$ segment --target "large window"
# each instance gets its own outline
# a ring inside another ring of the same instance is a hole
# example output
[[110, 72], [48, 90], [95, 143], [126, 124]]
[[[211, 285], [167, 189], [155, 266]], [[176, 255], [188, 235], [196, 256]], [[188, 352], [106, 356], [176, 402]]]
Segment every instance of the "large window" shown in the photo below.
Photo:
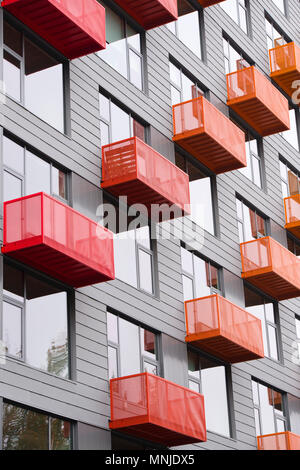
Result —
[[300, 122], [299, 109], [295, 109], [291, 108], [289, 112], [290, 118], [290, 129], [286, 131], [282, 132], [281, 136], [282, 135], [286, 141], [290, 143], [298, 152], [299, 149], [299, 139], [300, 131], [299, 133]]
[[111, 99], [101, 93], [99, 94], [100, 116], [101, 144], [104, 145], [122, 140], [131, 137], [136, 136], [145, 141], [146, 137], [146, 131], [145, 126], [132, 117], [131, 113], [124, 110], [114, 103]]
[[264, 352], [265, 356], [279, 362], [279, 339], [278, 324], [277, 305], [266, 298], [245, 286], [244, 290], [245, 298], [245, 306], [247, 311], [256, 317], [261, 320], [264, 346]]
[[198, 226], [202, 227], [211, 234], [215, 234], [213, 190], [215, 183], [212, 178], [208, 176], [188, 159], [183, 157], [181, 153], [176, 152], [175, 157], [176, 165], [188, 174], [190, 183], [191, 214], [191, 218]]
[[239, 199], [236, 199], [237, 213], [238, 226], [240, 242], [241, 243], [261, 238], [267, 235], [267, 228], [266, 219], [259, 214], [255, 209], [252, 209]]
[[178, 0], [178, 6], [179, 18], [177, 21], [169, 23], [166, 25], [170, 31], [174, 34], [196, 55], [201, 58], [202, 54], [201, 45], [201, 27], [199, 19], [200, 12], [194, 8], [188, 0]]
[[201, 89], [196, 82], [191, 80], [182, 70], [181, 68], [176, 66], [171, 62], [169, 62], [170, 71], [171, 91], [171, 99], [172, 105], [191, 100], [192, 99], [205, 94], [204, 90]]
[[278, 46], [281, 45], [285, 44], [287, 42], [287, 38], [281, 33], [273, 21], [273, 20], [266, 18], [265, 20], [266, 26], [267, 40], [267, 44], [268, 50]]
[[235, 72], [251, 65], [245, 58], [243, 54], [236, 49], [230, 42], [227, 38], [223, 38], [223, 45], [225, 65], [225, 72], [226, 74]]
[[43, 191], [58, 198], [66, 203], [68, 199], [67, 176], [66, 172], [36, 155], [25, 146], [19, 144], [7, 137], [3, 135], [3, 199], [4, 201]]
[[213, 432], [229, 437], [230, 435], [230, 427], [227, 382], [227, 373], [225, 366], [220, 363], [192, 351], [188, 351], [188, 368], [189, 388], [204, 395], [205, 403], [205, 413], [207, 430]]
[[195, 254], [181, 247], [182, 280], [183, 286], [184, 301], [192, 300], [192, 299], [205, 297], [215, 293], [221, 293], [221, 276], [220, 269], [216, 267], [209, 262], [204, 260]]
[[284, 161], [280, 160], [280, 172], [282, 188], [283, 198], [295, 195], [300, 193], [300, 173], [295, 170], [290, 168]]
[[56, 417], [9, 403], [3, 402], [2, 450], [70, 450], [72, 447], [72, 425], [69, 421]]
[[262, 384], [252, 379], [252, 386], [254, 409], [256, 430], [257, 436], [283, 432], [287, 430], [285, 406], [285, 395], [282, 393], [268, 386]]
[[286, 0], [272, 0], [273, 2], [284, 15], [286, 14]]
[[261, 155], [261, 149], [262, 145], [261, 142], [252, 135], [250, 131], [243, 129], [237, 122], [236, 124], [245, 132], [246, 138], [246, 150], [247, 166], [238, 170], [261, 189], [262, 186], [262, 163], [260, 153]]
[[110, 8], [103, 4], [105, 6], [106, 16], [106, 49], [97, 53], [101, 58], [138, 88], [143, 91], [143, 59], [141, 35], [128, 24], [123, 17], [118, 15]]
[[143, 372], [148, 372], [159, 376], [158, 341], [157, 335], [152, 332], [126, 320], [108, 311], [107, 316], [108, 355], [109, 371], [109, 379], [122, 376], [126, 376]]
[[227, 0], [220, 3], [220, 5], [225, 11], [240, 27], [247, 35], [249, 30], [248, 17], [248, 11], [247, 0]]
[[65, 129], [64, 96], [64, 77], [66, 64], [64, 65], [46, 52], [4, 20], [3, 73], [3, 78], [7, 95], [24, 105], [28, 109], [46, 122], [63, 133]]
[[69, 378], [68, 302], [68, 292], [58, 288], [53, 285], [13, 267], [9, 264], [4, 263], [3, 274], [3, 305], [1, 322], [2, 338], [7, 356], [26, 363], [31, 366], [48, 372], [63, 378]]

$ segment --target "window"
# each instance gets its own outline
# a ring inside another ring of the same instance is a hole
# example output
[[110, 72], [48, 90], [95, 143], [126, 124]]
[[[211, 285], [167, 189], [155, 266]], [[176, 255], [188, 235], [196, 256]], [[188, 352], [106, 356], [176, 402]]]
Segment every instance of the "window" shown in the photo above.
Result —
[[117, 105], [109, 98], [100, 93], [99, 95], [100, 107], [100, 120], [101, 140], [101, 144], [105, 145], [135, 136], [139, 137], [141, 140], [146, 141], [146, 131], [145, 126], [132, 117], [131, 113], [125, 111]]
[[225, 72], [226, 74], [235, 72], [242, 69], [250, 66], [251, 64], [246, 60], [244, 56], [233, 47], [228, 39], [224, 38], [223, 39], [224, 58], [225, 62]]
[[291, 236], [287, 236], [287, 243], [289, 251], [291, 251], [295, 256], [300, 257], [300, 243], [298, 243], [295, 239], [290, 237]]
[[192, 351], [188, 351], [188, 368], [189, 388], [204, 395], [205, 401], [205, 411], [207, 430], [230, 437], [230, 428], [227, 385], [226, 369], [224, 365]]
[[3, 406], [2, 448], [4, 450], [72, 450], [72, 424], [68, 421], [36, 411], [18, 406], [4, 401]]
[[260, 188], [262, 187], [262, 173], [260, 153], [260, 148], [261, 146], [259, 140], [254, 137], [248, 130], [242, 129], [246, 135], [246, 147], [247, 167], [239, 169], [239, 171]]
[[190, 183], [191, 214], [191, 218], [198, 226], [202, 227], [211, 234], [215, 234], [213, 194], [213, 187], [214, 183], [212, 178], [208, 176], [204, 173], [189, 160], [176, 151], [175, 158], [176, 165], [188, 174]]
[[248, 33], [248, 28], [249, 30], [248, 21], [248, 10], [246, 2], [246, 0], [226, 0], [225, 2], [221, 2], [220, 4], [221, 6], [225, 11], [240, 27], [247, 35]]
[[300, 179], [299, 181], [300, 176], [298, 172], [297, 171], [290, 168], [286, 163], [281, 160], [280, 161], [280, 171], [282, 188], [283, 198], [295, 195], [300, 193]]
[[192, 299], [205, 297], [215, 293], [221, 293], [220, 274], [220, 269], [212, 265], [209, 261], [205, 261], [196, 255], [182, 247], [181, 250], [182, 277], [183, 287], [184, 301], [192, 300]]
[[285, 0], [272, 0], [273, 2], [281, 12], [285, 15], [286, 13], [286, 7]]
[[205, 94], [205, 93], [196, 83], [189, 79], [182, 69], [176, 66], [171, 62], [169, 62], [170, 71], [171, 91], [171, 97], [172, 105], [191, 100], [192, 99]]
[[290, 129], [286, 131], [282, 132], [281, 136], [282, 135], [286, 141], [290, 143], [298, 152], [299, 150], [299, 131], [300, 121], [299, 110], [297, 109], [290, 109], [289, 113], [290, 117]]
[[106, 39], [107, 45], [106, 49], [97, 53], [100, 58], [102, 59], [139, 89], [143, 91], [143, 59], [141, 35], [133, 28], [128, 24], [122, 16], [120, 16], [101, 2], [105, 8], [106, 14]]
[[264, 349], [265, 356], [279, 362], [279, 338], [277, 320], [277, 305], [248, 287], [244, 287], [245, 301], [245, 306], [247, 311], [256, 317], [261, 320], [263, 337]]
[[3, 135], [3, 201], [10, 200], [27, 195], [43, 191], [67, 203], [68, 198], [67, 177], [67, 173], [54, 165], [39, 157], [24, 146], [17, 143], [13, 140]]
[[285, 395], [282, 393], [268, 386], [262, 384], [252, 379], [252, 388], [256, 430], [257, 436], [283, 432], [287, 430], [285, 407]]
[[[201, 59], [202, 55], [201, 46], [201, 28], [199, 18], [199, 11], [192, 6], [188, 0], [178, 0], [178, 8], [179, 18], [177, 21], [169, 23], [166, 25], [171, 32], [179, 38], [184, 44], [187, 47], [196, 55]], [[192, 30], [193, 34], [190, 34]]]
[[273, 21], [273, 20], [266, 18], [265, 20], [266, 26], [267, 40], [267, 44], [268, 50], [269, 50], [280, 45], [287, 43], [287, 39], [279, 30]]
[[69, 378], [69, 351], [68, 328], [68, 295], [67, 291], [60, 289], [38, 278], [28, 274], [4, 262], [3, 275], [3, 291], [2, 332], [2, 339], [8, 356], [22, 361], [31, 366], [48, 372], [63, 378]]
[[157, 335], [152, 332], [126, 320], [108, 311], [107, 312], [107, 325], [108, 347], [109, 379], [113, 378], [146, 372], [159, 375], [158, 345], [158, 340]]
[[22, 33], [5, 21], [4, 22], [3, 71], [3, 78], [5, 85], [6, 92], [9, 96], [22, 104], [30, 111], [63, 133], [65, 129], [64, 102], [64, 77], [67, 65], [60, 62], [42, 49], [30, 40]]
[[257, 213], [256, 209], [252, 209], [249, 207], [239, 199], [237, 197], [236, 201], [238, 226], [240, 242], [241, 243], [253, 240], [267, 236], [267, 229], [266, 222], [265, 218]]
[[295, 318], [296, 328], [296, 333], [298, 345], [298, 358], [300, 361], [300, 316], [296, 316]]

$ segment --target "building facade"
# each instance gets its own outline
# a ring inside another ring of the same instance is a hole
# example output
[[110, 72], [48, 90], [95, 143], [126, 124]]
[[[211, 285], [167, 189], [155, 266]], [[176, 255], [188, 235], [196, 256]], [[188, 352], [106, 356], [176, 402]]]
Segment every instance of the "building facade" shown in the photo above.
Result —
[[[300, 448], [300, 301], [300, 244], [298, 203], [300, 163], [300, 85], [300, 5], [298, 0], [227, 0], [220, 2], [202, 2], [197, 0], [151, 1], [144, 17], [137, 5], [131, 12], [126, 1], [91, 1], [91, 9], [81, 12], [86, 24], [73, 27], [81, 13], [71, 12], [47, 10], [48, 0], [27, 2], [41, 13], [35, 16], [18, 1], [2, 1], [0, 12], [0, 63], [1, 77], [0, 240], [3, 248], [0, 257], [0, 449], [133, 449], [246, 450], [261, 448]], [[151, 428], [123, 423], [130, 405], [133, 418], [152, 406], [162, 418]], [[148, 202], [174, 204], [180, 213], [153, 221]], [[109, 158], [124, 157], [124, 145], [127, 159], [135, 147], [134, 162], [127, 163], [116, 184], [111, 174], [120, 162]], [[130, 225], [136, 213], [127, 209], [141, 202], [147, 209], [140, 226]], [[132, 388], [125, 383], [110, 380], [134, 375], [141, 381], [133, 387], [138, 397], [130, 399]], [[184, 393], [179, 405], [180, 419], [172, 408], [172, 390]], [[192, 413], [192, 398], [197, 399], [204, 395], [205, 423], [202, 401]], [[196, 416], [191, 431], [181, 416]], [[38, 241], [37, 221], [48, 241]], [[271, 445], [256, 436], [275, 435]], [[183, 217], [190, 196], [191, 214]], [[58, 27], [41, 27], [45, 19]], [[129, 178], [131, 164], [135, 165], [135, 178]], [[163, 411], [155, 409], [164, 395]], [[27, 203], [3, 204], [20, 198]], [[119, 421], [110, 414], [114, 405]], [[15, 243], [22, 232], [22, 246]], [[150, 394], [153, 404], [143, 403]], [[164, 178], [169, 170], [176, 176]]]

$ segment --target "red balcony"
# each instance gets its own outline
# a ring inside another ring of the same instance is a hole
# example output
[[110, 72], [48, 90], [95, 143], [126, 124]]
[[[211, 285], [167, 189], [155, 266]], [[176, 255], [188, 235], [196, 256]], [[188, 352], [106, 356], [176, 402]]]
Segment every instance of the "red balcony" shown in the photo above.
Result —
[[248, 361], [256, 359], [260, 359], [264, 357], [264, 351], [261, 321], [249, 313], [244, 309], [236, 305], [219, 295], [213, 295], [207, 297], [185, 302], [186, 326], [187, 332], [186, 341], [196, 347], [231, 364]]
[[284, 451], [289, 450], [300, 450], [300, 436], [290, 432], [284, 432], [280, 433], [261, 436], [257, 437], [258, 446], [258, 450], [263, 450], [267, 451], [280, 450]]
[[300, 194], [298, 194], [284, 199], [286, 224], [285, 228], [295, 236], [300, 239]]
[[238, 169], [247, 166], [246, 156], [245, 135], [239, 128], [208, 101], [203, 96], [173, 106], [174, 141], [215, 173], [218, 174]]
[[271, 72], [270, 77], [291, 97], [296, 91], [299, 86], [293, 86], [293, 83], [300, 80], [300, 47], [293, 42], [282, 45], [274, 48], [269, 51]]
[[253, 66], [252, 66], [227, 75], [227, 79], [228, 99], [227, 104], [245, 121], [262, 136], [267, 136], [285, 131], [290, 128], [289, 109], [289, 105], [287, 100], [277, 88], [261, 73]]
[[116, 196], [127, 196], [128, 200], [128, 205], [138, 204], [144, 204], [147, 209], [149, 217], [154, 216], [154, 205], [159, 205], [164, 204], [168, 207], [174, 209], [173, 211], [167, 210], [162, 216], [164, 220], [189, 214], [190, 212], [190, 206], [189, 179], [188, 175], [137, 137], [134, 137], [123, 141], [103, 146], [102, 151], [102, 180], [101, 187]]
[[206, 441], [206, 428], [204, 406], [204, 396], [159, 377], [148, 373], [113, 379], [110, 382], [111, 414], [110, 428], [139, 438], [170, 447]]
[[269, 236], [259, 239], [241, 244], [242, 272], [242, 277], [250, 283], [254, 285], [267, 294], [279, 301], [297, 297], [300, 296], [300, 259]]
[[225, 0], [198, 0], [198, 1], [203, 8], [204, 8], [220, 3]]
[[114, 279], [114, 265], [113, 236], [111, 232], [69, 207], [44, 193], [39, 193], [10, 201], [4, 203], [4, 240], [2, 249], [3, 253], [54, 278], [74, 287], [81, 287]]
[[2, 0], [2, 7], [8, 11], [23, 23], [40, 36], [70, 60], [104, 49], [106, 47], [105, 30], [105, 9], [95, 0]]
[[177, 0], [115, 0], [115, 2], [121, 6], [123, 10], [127, 12], [130, 16], [146, 30], [148, 30], [163, 25], [178, 19], [178, 15]]

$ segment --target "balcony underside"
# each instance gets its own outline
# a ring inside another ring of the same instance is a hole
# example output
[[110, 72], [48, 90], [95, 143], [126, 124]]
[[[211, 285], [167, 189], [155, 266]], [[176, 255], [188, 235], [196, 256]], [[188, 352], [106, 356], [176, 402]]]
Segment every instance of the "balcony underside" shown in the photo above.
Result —
[[294, 224], [294, 223], [287, 224], [285, 225], [285, 229], [294, 235], [295, 237], [300, 239], [300, 224], [298, 221], [297, 223]]
[[[35, 246], [8, 252], [6, 254], [10, 257], [17, 260], [22, 263], [40, 271], [47, 275], [67, 284], [75, 288], [79, 288], [81, 287], [111, 280], [109, 277], [88, 266], [45, 244], [41, 244]], [[5, 249], [2, 250], [5, 255]]]
[[259, 273], [256, 274], [242, 273], [242, 278], [244, 279], [275, 299], [279, 301], [286, 300], [291, 298], [295, 298], [300, 296], [300, 290], [287, 280], [273, 271], [270, 271], [267, 267], [266, 270], [261, 269]]
[[177, 15], [175, 15], [175, 10], [174, 12], [170, 11], [158, 0], [143, 1], [139, 0], [131, 0], [130, 2], [122, 0], [115, 0], [121, 7], [141, 25], [144, 29], [148, 30], [168, 23], [177, 19]]
[[280, 87], [287, 95], [291, 97], [296, 90], [296, 88], [292, 88], [292, 86], [293, 82], [298, 81], [300, 80], [300, 71], [295, 68], [295, 69], [291, 70], [288, 72], [275, 72], [270, 74], [270, 76]]
[[220, 174], [238, 169], [245, 166], [227, 150], [214, 139], [204, 132], [199, 132], [187, 137], [181, 136], [177, 136], [173, 137], [174, 142], [175, 142], [198, 160], [204, 165], [216, 174]]

